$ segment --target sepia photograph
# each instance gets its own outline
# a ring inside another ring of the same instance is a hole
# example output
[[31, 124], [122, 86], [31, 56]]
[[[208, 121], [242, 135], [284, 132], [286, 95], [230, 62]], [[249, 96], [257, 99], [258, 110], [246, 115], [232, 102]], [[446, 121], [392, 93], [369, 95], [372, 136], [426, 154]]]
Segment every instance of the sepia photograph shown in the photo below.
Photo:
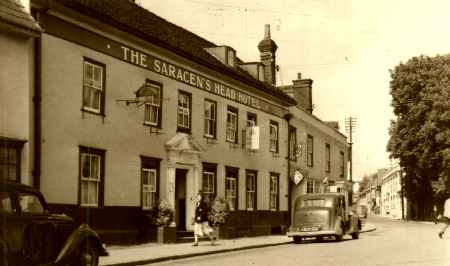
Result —
[[107, 266], [162, 265], [223, 266], [227, 265], [376, 266], [450, 266], [450, 130], [450, 10], [450, 2], [443, 0], [416, 1], [392, 0], [95, 0], [0, 0], [0, 266]]

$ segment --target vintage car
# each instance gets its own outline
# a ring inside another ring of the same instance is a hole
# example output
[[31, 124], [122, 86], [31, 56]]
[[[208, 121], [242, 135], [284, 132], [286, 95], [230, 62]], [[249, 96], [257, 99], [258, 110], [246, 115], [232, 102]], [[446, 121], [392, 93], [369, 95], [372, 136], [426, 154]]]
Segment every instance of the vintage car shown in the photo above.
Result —
[[332, 237], [337, 241], [341, 241], [346, 233], [351, 235], [353, 239], [359, 238], [359, 232], [361, 228], [361, 222], [358, 216], [352, 213], [348, 205], [347, 197], [345, 193], [322, 193], [318, 194], [309, 194], [300, 196], [296, 198], [293, 207], [291, 225], [287, 233], [288, 237], [293, 237], [295, 243], [301, 243], [304, 238], [316, 237], [320, 242], [324, 237]]
[[51, 214], [41, 193], [31, 187], [20, 184], [0, 181], [0, 266], [32, 266], [36, 265], [55, 266], [61, 265], [80, 266], [98, 266], [99, 257], [108, 255], [97, 234], [86, 224], [82, 224], [77, 228], [72, 218], [64, 214]]

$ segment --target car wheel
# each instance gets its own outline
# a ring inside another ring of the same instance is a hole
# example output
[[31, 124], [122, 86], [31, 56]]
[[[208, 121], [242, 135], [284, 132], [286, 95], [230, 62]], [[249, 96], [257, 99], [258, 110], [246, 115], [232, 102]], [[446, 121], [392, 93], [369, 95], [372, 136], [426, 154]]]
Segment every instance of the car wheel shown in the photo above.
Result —
[[81, 247], [78, 258], [78, 261], [73, 265], [82, 266], [98, 266], [99, 262], [99, 257], [97, 248], [92, 241], [86, 240]]
[[319, 236], [316, 238], [318, 242], [323, 242], [323, 236]]
[[294, 236], [293, 239], [295, 244], [300, 244], [302, 242], [302, 238], [298, 236]]
[[342, 241], [343, 239], [343, 235], [337, 235], [339, 234], [335, 235], [335, 241], [338, 242]]
[[353, 240], [354, 239], [358, 239], [359, 238], [359, 234], [360, 233], [356, 232], [351, 234]]

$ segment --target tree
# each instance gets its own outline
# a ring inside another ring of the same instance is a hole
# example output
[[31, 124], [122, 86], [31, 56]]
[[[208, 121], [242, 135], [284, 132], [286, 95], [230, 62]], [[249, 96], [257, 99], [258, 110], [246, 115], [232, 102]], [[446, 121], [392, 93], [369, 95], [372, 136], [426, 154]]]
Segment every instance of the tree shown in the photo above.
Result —
[[431, 180], [436, 181], [440, 178], [448, 185], [450, 178], [450, 120], [450, 55], [433, 57], [421, 56], [412, 58], [405, 63], [400, 64], [390, 71], [391, 75], [390, 85], [394, 112], [396, 119], [392, 121], [389, 131], [390, 137], [387, 148], [392, 158], [398, 158], [405, 172], [404, 185], [406, 196], [416, 207], [418, 218], [425, 218], [426, 210], [432, 208], [425, 203], [432, 202], [433, 191], [431, 185]]

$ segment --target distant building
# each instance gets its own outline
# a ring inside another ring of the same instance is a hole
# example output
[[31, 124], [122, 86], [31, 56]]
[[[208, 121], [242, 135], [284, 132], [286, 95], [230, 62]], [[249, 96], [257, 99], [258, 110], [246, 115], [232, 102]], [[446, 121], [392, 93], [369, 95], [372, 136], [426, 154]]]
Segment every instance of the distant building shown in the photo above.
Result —
[[[381, 177], [381, 202], [380, 206], [381, 212], [381, 216], [388, 217], [395, 219], [401, 219], [407, 216], [407, 202], [406, 197], [403, 197], [403, 202], [402, 202], [401, 179], [401, 170], [399, 166], [396, 166], [387, 171], [384, 171]], [[403, 206], [403, 211], [401, 210]]]
[[33, 181], [33, 176], [39, 175], [39, 169], [34, 162], [39, 158], [35, 156], [36, 144], [33, 133], [39, 125], [34, 122], [34, 117], [40, 114], [35, 112], [34, 106], [41, 100], [34, 97], [37, 88], [35, 72], [35, 49], [36, 45], [35, 38], [39, 37], [42, 30], [30, 14], [29, 2], [16, 0], [1, 0], [0, 5], [0, 179], [24, 183], [31, 185]]

